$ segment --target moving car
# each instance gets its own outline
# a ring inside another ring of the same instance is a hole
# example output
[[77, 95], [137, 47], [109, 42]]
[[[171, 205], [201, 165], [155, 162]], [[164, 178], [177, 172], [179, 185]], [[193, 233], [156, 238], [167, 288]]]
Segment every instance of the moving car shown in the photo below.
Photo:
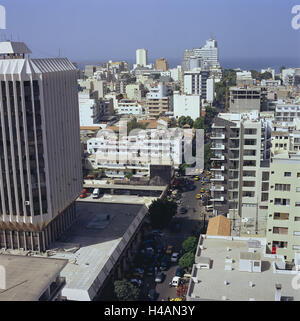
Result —
[[156, 274], [155, 281], [157, 283], [162, 283], [164, 279], [165, 276], [163, 272], [159, 272]]
[[179, 253], [175, 252], [174, 252], [171, 257], [171, 262], [177, 263], [176, 262], [178, 261], [179, 257]]
[[195, 179], [193, 180], [198, 181], [199, 179], [199, 177], [197, 176], [193, 178]]
[[195, 198], [196, 197], [198, 199], [202, 198], [201, 197], [201, 194], [196, 194]]
[[200, 190], [200, 193], [205, 193], [205, 188], [202, 187]]

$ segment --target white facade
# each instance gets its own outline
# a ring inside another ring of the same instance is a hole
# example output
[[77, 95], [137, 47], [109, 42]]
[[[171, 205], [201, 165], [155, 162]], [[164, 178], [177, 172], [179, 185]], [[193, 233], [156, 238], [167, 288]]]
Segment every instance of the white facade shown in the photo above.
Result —
[[96, 163], [96, 168], [102, 168], [107, 169], [106, 176], [124, 176], [127, 169], [136, 169], [135, 176], [142, 176], [148, 174], [150, 164], [172, 165], [177, 169], [182, 162], [183, 132], [179, 129], [156, 129], [154, 130], [139, 130], [136, 135], [124, 136], [119, 138], [111, 133], [103, 132], [100, 137], [93, 138], [87, 141], [88, 153], [95, 155]]
[[147, 98], [150, 99], [162, 99], [166, 97], [167, 95], [168, 90], [167, 86], [166, 86], [162, 83], [158, 83], [149, 87], [149, 93], [147, 93]]
[[181, 81], [182, 73], [182, 67], [180, 65], [175, 68], [169, 69], [171, 78], [175, 81]]
[[214, 91], [214, 83], [210, 80], [208, 83], [207, 81], [209, 77], [209, 72], [207, 71], [203, 71], [200, 69], [195, 69], [191, 71], [189, 71], [184, 73], [184, 93], [190, 95], [201, 95], [201, 99], [202, 99], [207, 102], [207, 91], [208, 89], [207, 84], [209, 87], [209, 98], [211, 101], [211, 92], [212, 88]]
[[90, 90], [85, 90], [78, 93], [79, 101], [79, 106], [80, 122], [80, 126], [92, 126], [94, 125], [93, 114], [93, 109], [96, 104], [96, 100], [92, 98], [89, 97], [91, 97]]
[[173, 98], [174, 106], [174, 117], [178, 118], [182, 116], [189, 116], [194, 120], [199, 117], [201, 116], [201, 99], [200, 95], [180, 95], [179, 92], [174, 92]]
[[140, 115], [144, 114], [144, 109], [142, 105], [138, 103], [139, 102], [135, 100], [123, 99], [118, 101], [118, 105], [116, 109], [116, 112], [119, 114], [125, 114]]
[[213, 39], [208, 39], [210, 40], [207, 40], [205, 45], [201, 48], [197, 48], [193, 50], [195, 57], [200, 57], [201, 59], [201, 68], [208, 68], [208, 69], [213, 66], [220, 66], [219, 61], [218, 52], [217, 41]]
[[136, 52], [136, 65], [138, 65], [142, 67], [146, 67], [148, 64], [147, 50], [145, 49], [137, 49]]
[[294, 78], [296, 73], [295, 69], [291, 68], [287, 69], [283, 69], [281, 73], [284, 86], [285, 85], [292, 85], [294, 81]]
[[138, 83], [136, 84], [128, 84], [126, 87], [126, 95], [129, 100], [135, 100], [140, 101], [142, 98], [143, 89], [143, 85]]

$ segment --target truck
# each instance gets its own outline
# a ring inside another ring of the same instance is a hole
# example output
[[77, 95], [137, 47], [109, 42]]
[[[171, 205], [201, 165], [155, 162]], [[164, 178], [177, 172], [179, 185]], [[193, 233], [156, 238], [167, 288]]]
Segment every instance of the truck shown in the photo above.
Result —
[[99, 198], [100, 194], [100, 190], [101, 189], [97, 188], [93, 190], [93, 199], [95, 199]]

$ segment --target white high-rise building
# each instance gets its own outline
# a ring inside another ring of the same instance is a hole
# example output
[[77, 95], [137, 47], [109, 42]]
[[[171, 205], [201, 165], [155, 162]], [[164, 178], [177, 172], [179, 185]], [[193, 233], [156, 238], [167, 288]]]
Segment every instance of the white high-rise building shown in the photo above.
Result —
[[145, 49], [137, 49], [136, 52], [136, 65], [143, 66], [141, 67], [146, 67], [148, 64], [147, 50]]
[[75, 201], [82, 190], [82, 173], [78, 106], [77, 71], [73, 64], [65, 58], [30, 59], [25, 55], [31, 52], [24, 43], [16, 42], [0, 42], [0, 202], [0, 247], [42, 251], [69, 227], [75, 217]]

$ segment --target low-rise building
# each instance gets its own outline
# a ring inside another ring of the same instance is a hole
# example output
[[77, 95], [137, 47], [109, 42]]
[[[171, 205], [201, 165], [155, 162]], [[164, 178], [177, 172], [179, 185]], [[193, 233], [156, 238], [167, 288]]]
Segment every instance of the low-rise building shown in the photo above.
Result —
[[298, 289], [293, 286], [293, 278], [299, 273], [297, 268], [298, 257], [295, 257], [295, 265], [286, 266], [283, 256], [271, 254], [268, 250], [265, 238], [234, 237], [230, 236], [220, 236], [200, 235], [195, 257], [195, 263], [192, 269], [191, 276], [187, 293], [187, 301], [300, 301], [300, 293]]
[[116, 109], [117, 114], [124, 114], [139, 115], [143, 115], [145, 111], [144, 110], [143, 106], [136, 100], [124, 99], [122, 99], [118, 101], [118, 105]]

